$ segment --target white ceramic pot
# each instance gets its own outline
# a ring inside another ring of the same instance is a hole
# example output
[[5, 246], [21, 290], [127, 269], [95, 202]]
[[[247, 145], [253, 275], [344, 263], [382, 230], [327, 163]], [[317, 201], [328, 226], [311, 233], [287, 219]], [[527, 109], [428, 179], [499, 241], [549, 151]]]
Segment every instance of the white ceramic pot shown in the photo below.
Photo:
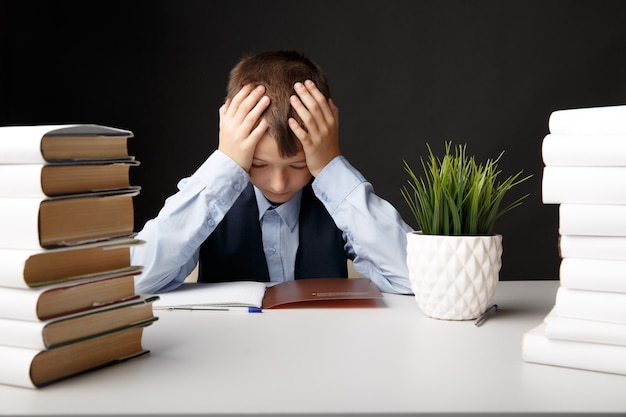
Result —
[[501, 266], [502, 244], [502, 236], [497, 234], [485, 236], [458, 236], [424, 235], [420, 232], [412, 232], [407, 235], [407, 263], [412, 289], [419, 307], [427, 316], [438, 319], [455, 320], [468, 320], [477, 318], [490, 306], [495, 292]]

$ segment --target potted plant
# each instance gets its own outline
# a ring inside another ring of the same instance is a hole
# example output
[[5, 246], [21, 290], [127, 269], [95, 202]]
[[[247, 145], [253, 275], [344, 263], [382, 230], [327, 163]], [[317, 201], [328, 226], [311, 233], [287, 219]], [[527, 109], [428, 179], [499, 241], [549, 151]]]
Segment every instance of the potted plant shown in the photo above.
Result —
[[453, 320], [465, 320], [477, 318], [489, 307], [499, 278], [502, 250], [502, 236], [493, 232], [495, 221], [503, 215], [521, 204], [527, 194], [506, 205], [501, 204], [507, 192], [533, 175], [522, 177], [522, 170], [500, 182], [498, 165], [504, 152], [495, 159], [488, 159], [482, 164], [466, 154], [466, 145], [452, 146], [452, 142], [445, 142], [445, 154], [442, 159], [437, 158], [428, 144], [428, 160], [420, 159], [425, 177], [419, 178], [405, 160], [404, 167], [409, 176], [408, 185], [400, 190], [421, 230], [407, 235], [407, 262], [412, 288], [419, 306], [424, 313], [433, 318]]

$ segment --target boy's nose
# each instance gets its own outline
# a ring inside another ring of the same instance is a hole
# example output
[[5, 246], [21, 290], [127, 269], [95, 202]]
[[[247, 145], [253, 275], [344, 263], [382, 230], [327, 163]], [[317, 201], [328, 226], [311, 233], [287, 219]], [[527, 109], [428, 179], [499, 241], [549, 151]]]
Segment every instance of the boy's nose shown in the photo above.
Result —
[[287, 177], [284, 172], [280, 171], [276, 171], [272, 177], [271, 181], [271, 185], [273, 192], [275, 192], [279, 193], [284, 191], [288, 182]]

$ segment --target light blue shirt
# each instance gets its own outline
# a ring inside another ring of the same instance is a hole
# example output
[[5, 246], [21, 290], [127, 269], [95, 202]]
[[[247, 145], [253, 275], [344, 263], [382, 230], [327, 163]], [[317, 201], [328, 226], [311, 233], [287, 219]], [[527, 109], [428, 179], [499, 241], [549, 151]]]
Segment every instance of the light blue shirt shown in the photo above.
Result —
[[260, 190], [254, 187], [255, 194], [259, 211], [259, 219], [262, 231], [262, 240], [270, 278], [271, 282], [282, 282], [294, 279], [296, 256], [299, 244], [299, 211], [302, 191], [298, 192], [288, 201], [274, 208]]
[[[155, 293], [176, 289], [193, 270], [198, 262], [200, 246], [224, 217], [249, 182], [249, 174], [235, 162], [220, 151], [215, 151], [191, 176], [180, 181], [178, 185], [179, 191], [168, 198], [157, 217], [148, 221], [138, 235], [146, 244], [131, 248], [131, 263], [144, 266], [143, 273], [135, 278], [136, 292], [141, 293]], [[413, 230], [402, 220], [396, 209], [374, 193], [372, 185], [341, 155], [331, 161], [312, 182], [313, 191], [344, 235], [346, 254], [353, 259], [353, 266], [356, 271], [372, 280], [382, 292], [411, 294], [406, 261], [406, 234]], [[269, 202], [255, 189], [263, 235], [263, 242], [271, 281], [294, 280], [295, 256], [299, 242], [298, 233], [299, 193], [289, 201], [268, 212]]]

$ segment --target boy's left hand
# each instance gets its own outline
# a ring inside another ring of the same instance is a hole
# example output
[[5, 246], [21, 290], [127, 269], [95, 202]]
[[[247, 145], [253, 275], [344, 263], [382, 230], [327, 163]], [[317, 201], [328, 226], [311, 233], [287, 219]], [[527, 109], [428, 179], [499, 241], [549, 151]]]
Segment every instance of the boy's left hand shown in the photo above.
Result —
[[338, 138], [338, 109], [331, 100], [326, 98], [317, 88], [312, 81], [308, 80], [303, 83], [297, 83], [293, 86], [297, 94], [290, 98], [291, 104], [302, 120], [307, 130], [302, 128], [295, 119], [290, 118], [288, 122], [291, 129], [302, 144], [308, 169], [315, 178], [323, 168], [334, 158], [340, 154]]

